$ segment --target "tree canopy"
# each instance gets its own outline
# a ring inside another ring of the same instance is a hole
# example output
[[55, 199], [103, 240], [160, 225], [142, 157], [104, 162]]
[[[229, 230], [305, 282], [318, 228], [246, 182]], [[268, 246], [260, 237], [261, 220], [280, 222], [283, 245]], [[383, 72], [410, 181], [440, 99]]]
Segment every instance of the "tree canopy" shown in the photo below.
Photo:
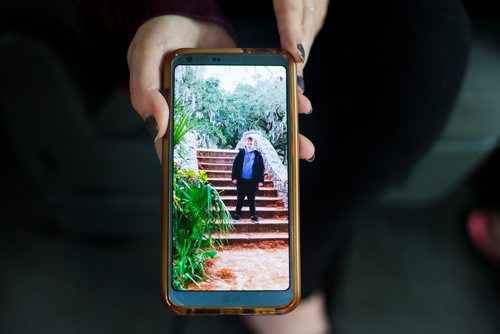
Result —
[[185, 67], [176, 82], [175, 108], [195, 119], [197, 124], [195, 128], [198, 134], [198, 146], [208, 148], [214, 148], [233, 149], [236, 145], [245, 131], [252, 130], [259, 130], [263, 136], [267, 138], [282, 157], [286, 155], [287, 126], [286, 107], [286, 80], [281, 76], [274, 76], [270, 79], [264, 80], [256, 76], [254, 85], [242, 82], [236, 85], [233, 91], [222, 89], [220, 79], [215, 77], [203, 78], [202, 72], [192, 67]]

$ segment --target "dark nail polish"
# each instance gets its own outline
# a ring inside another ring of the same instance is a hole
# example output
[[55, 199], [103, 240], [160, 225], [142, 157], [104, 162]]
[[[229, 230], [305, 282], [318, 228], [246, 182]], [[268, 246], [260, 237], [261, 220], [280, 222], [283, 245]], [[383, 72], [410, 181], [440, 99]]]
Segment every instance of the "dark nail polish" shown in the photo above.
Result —
[[306, 161], [311, 162], [313, 162], [315, 159], [315, 152], [312, 157], [306, 160]]
[[303, 91], [301, 92], [305, 92], [305, 84], [303, 76], [297, 76], [297, 83], [298, 87]]
[[305, 61], [305, 51], [303, 45], [299, 43], [297, 46], [298, 49], [298, 53], [302, 63], [303, 62]]
[[153, 116], [149, 116], [145, 119], [144, 124], [146, 129], [150, 136], [154, 139], [155, 139], [158, 133], [158, 129], [156, 121], [154, 117]]

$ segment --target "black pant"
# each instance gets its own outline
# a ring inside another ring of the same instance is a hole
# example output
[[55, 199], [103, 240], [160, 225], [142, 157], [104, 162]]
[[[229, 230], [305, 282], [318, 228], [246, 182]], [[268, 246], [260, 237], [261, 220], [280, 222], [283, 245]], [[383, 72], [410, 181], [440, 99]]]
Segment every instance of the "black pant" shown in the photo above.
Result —
[[[314, 112], [310, 115], [300, 117], [300, 132], [312, 140], [316, 149], [316, 158], [313, 163], [301, 162], [300, 177], [302, 280], [302, 296], [306, 297], [321, 286], [322, 272], [329, 263], [329, 257], [338, 241], [342, 240], [343, 222], [345, 217], [374, 200], [387, 188], [402, 179], [437, 139], [447, 120], [460, 87], [466, 66], [469, 49], [469, 21], [461, 2], [457, 0], [428, 0], [416, 1], [394, 0], [380, 2], [362, 1], [331, 1], [327, 19], [311, 50], [305, 50], [310, 55], [304, 71], [305, 95], [312, 101]], [[242, 18], [236, 21], [240, 38], [239, 45], [251, 47], [279, 46], [279, 40], [271, 38], [275, 23], [272, 16], [272, 7], [266, 11], [271, 13], [270, 24], [253, 25], [244, 16], [266, 12], [261, 5], [246, 9], [244, 13], [233, 11]]]
[[244, 200], [246, 196], [249, 207], [251, 216], [257, 216], [256, 211], [255, 195], [258, 189], [258, 182], [254, 179], [243, 179], [239, 178], [237, 184], [237, 195], [236, 214], [241, 216], [241, 212], [243, 205]]

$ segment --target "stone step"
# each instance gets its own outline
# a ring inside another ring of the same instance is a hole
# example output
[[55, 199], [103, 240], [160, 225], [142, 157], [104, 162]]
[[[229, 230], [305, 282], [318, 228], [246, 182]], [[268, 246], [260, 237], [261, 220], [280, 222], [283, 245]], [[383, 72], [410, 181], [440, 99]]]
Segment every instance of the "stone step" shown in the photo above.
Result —
[[[233, 184], [231, 178], [212, 178], [208, 177], [208, 182], [216, 188], [220, 186], [224, 186], [227, 187]], [[264, 188], [273, 188], [275, 183], [271, 180], [264, 180]]]
[[[215, 188], [219, 193], [222, 196], [236, 196], [236, 187], [234, 186], [216, 186]], [[265, 197], [278, 197], [278, 190], [275, 188], [262, 188], [257, 191], [256, 195], [258, 196]]]
[[245, 219], [241, 219], [237, 221], [233, 221], [233, 226], [235, 230], [230, 233], [253, 232], [288, 232], [288, 220], [284, 219], [260, 219], [258, 223], [256, 223], [247, 218]]
[[[288, 218], [288, 209], [284, 208], [261, 207], [257, 206], [256, 208], [257, 216], [261, 219], [273, 219]], [[248, 206], [243, 206], [241, 214], [241, 218], [250, 218], [250, 214]], [[232, 216], [235, 214], [235, 206], [226, 206]]]
[[232, 171], [230, 170], [205, 170], [205, 172], [207, 175], [209, 179], [230, 179], [231, 177]]
[[[279, 197], [272, 197], [256, 196], [256, 206], [259, 207], [272, 207], [283, 208], [284, 204], [283, 200]], [[221, 198], [227, 207], [228, 206], [236, 206], [237, 198], [236, 196], [221, 196]], [[244, 206], [248, 205], [248, 203], [246, 199], [244, 202]]]
[[[206, 175], [207, 173], [208, 178], [231, 178], [232, 171], [230, 170], [205, 170]], [[266, 170], [264, 173], [264, 179], [270, 181], [271, 179]]]
[[213, 170], [226, 170], [231, 171], [232, 169], [232, 162], [231, 164], [213, 163], [201, 162], [203, 163], [200, 163], [202, 169], [206, 171], [207, 172]]
[[214, 156], [202, 156], [198, 155], [197, 158], [200, 163], [205, 163], [224, 164], [232, 164], [234, 160], [234, 157]]
[[199, 148], [197, 151], [198, 155], [207, 157], [210, 156], [221, 156], [226, 157], [226, 156], [234, 158], [237, 154], [238, 150], [217, 149], [208, 149]]
[[[288, 242], [288, 237], [289, 239], [288, 233], [284, 232], [280, 232], [262, 233], [257, 232], [237, 233], [232, 232], [226, 234], [221, 238], [224, 244], [232, 245], [237, 244], [256, 243], [264, 241], [283, 241]], [[214, 236], [215, 239], [219, 236]]]

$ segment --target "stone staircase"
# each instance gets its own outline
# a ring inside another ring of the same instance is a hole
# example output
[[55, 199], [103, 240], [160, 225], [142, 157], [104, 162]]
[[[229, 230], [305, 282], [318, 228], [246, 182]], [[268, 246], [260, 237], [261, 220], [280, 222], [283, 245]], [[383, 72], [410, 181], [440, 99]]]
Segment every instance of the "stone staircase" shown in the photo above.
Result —
[[[256, 192], [256, 208], [259, 219], [259, 223], [255, 223], [250, 220], [250, 215], [247, 201], [245, 200], [239, 221], [233, 221], [234, 231], [225, 235], [227, 242], [231, 244], [254, 243], [267, 240], [276, 241], [280, 240], [284, 241], [288, 241], [288, 211], [284, 206], [283, 201], [278, 195], [278, 190], [274, 187], [274, 183], [266, 171], [265, 176], [264, 186]], [[234, 150], [206, 149], [198, 149], [197, 154], [199, 168], [207, 173], [209, 183], [216, 188], [229, 211], [234, 216], [236, 205], [236, 187], [231, 181], [231, 175], [232, 165], [238, 151]]]

